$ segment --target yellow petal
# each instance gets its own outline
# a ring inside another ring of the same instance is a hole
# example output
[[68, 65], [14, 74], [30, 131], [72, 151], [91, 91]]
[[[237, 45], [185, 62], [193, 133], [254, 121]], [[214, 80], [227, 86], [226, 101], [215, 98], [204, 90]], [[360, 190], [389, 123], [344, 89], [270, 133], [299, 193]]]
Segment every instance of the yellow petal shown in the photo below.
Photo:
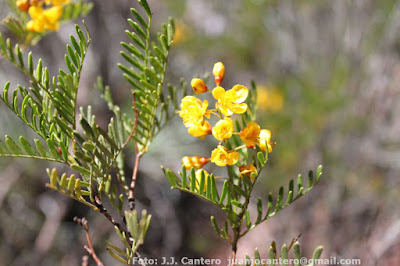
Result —
[[219, 121], [212, 129], [212, 133], [214, 137], [218, 140], [223, 140], [227, 139], [231, 137], [233, 133], [233, 122], [230, 118], [226, 117], [226, 118]]
[[228, 163], [229, 165], [233, 165], [236, 164], [239, 158], [239, 153], [236, 151], [231, 152], [229, 154]]
[[239, 133], [241, 139], [248, 145], [255, 145], [259, 143], [259, 138], [261, 129], [260, 127], [257, 123], [253, 122], [249, 122], [245, 128]]
[[241, 85], [237, 84], [239, 85], [235, 85], [229, 92], [228, 90], [229, 95], [230, 93], [229, 98], [234, 99], [234, 102], [239, 103], [244, 102], [246, 99], [248, 95], [248, 90], [245, 86]]
[[223, 114], [223, 115], [227, 116], [231, 116], [233, 113], [226, 105], [217, 103], [216, 105], [216, 109], [217, 107]]
[[270, 141], [271, 139], [271, 132], [270, 130], [262, 129], [259, 136], [259, 146], [262, 151], [267, 151], [268, 149], [268, 153], [271, 153], [273, 148]]
[[213, 97], [218, 100], [221, 100], [225, 98], [225, 89], [219, 86], [217, 87], [215, 87], [212, 92]]
[[188, 133], [193, 136], [198, 137], [201, 139], [204, 139], [207, 135], [211, 134], [211, 126], [209, 122], [205, 120], [204, 119], [203, 123], [196, 124], [190, 127], [189, 126]]
[[54, 6], [44, 11], [44, 15], [48, 21], [48, 23], [52, 24], [56, 22], [61, 18], [62, 12], [62, 7], [60, 6]]
[[236, 104], [230, 105], [229, 108], [233, 113], [237, 114], [241, 114], [245, 112], [246, 112], [246, 111], [248, 107], [246, 103], [238, 103]]
[[35, 6], [31, 6], [29, 9], [29, 14], [33, 20], [41, 19], [43, 16], [43, 9], [39, 7]]

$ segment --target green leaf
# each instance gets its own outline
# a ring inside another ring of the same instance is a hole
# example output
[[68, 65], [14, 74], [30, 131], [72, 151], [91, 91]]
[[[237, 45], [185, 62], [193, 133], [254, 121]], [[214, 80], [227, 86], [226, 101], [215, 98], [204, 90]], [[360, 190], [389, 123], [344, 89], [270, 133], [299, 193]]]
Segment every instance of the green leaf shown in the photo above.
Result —
[[147, 16], [151, 17], [152, 16], [150, 8], [146, 0], [139, 0], [139, 2], [145, 11], [147, 15]]
[[320, 165], [317, 167], [316, 174], [316, 183], [318, 183], [320, 179], [321, 175], [322, 176], [323, 167], [324, 166]]
[[[283, 261], [284, 262], [288, 259], [288, 250], [286, 245], [285, 244], [282, 246], [281, 253], [281, 257]], [[287, 266], [288, 264], [286, 263], [282, 263], [282, 266]]]
[[257, 155], [257, 157], [261, 167], [263, 167], [265, 163], [265, 158], [263, 153], [262, 152], [258, 152]]
[[68, 184], [67, 189], [70, 194], [72, 193], [75, 186], [75, 175], [71, 175], [68, 181]]
[[20, 142], [22, 147], [26, 153], [27, 154], [33, 156], [37, 155], [36, 154], [35, 150], [33, 148], [26, 139], [25, 137], [21, 136], [20, 136], [19, 140]]
[[47, 153], [43, 145], [40, 140], [36, 139], [34, 140], [36, 148], [40, 156], [45, 158], [46, 156], [47, 158]]
[[261, 257], [257, 248], [256, 248], [254, 252], [254, 258], [257, 263], [254, 265], [258, 266], [262, 266], [261, 261]]
[[174, 173], [170, 170], [168, 170], [170, 169], [166, 170], [166, 175], [172, 187], [176, 187], [177, 186], [176, 179], [177, 178]]
[[298, 242], [296, 242], [293, 246], [293, 250], [294, 260], [295, 258], [298, 263], [295, 263], [295, 266], [301, 266], [300, 262], [301, 256], [300, 247]]
[[5, 138], [5, 143], [7, 148], [12, 154], [16, 155], [20, 155], [22, 152], [20, 148], [10, 137], [6, 135]]
[[90, 175], [90, 171], [87, 169], [83, 167], [76, 164], [73, 164], [69, 167], [71, 167], [71, 169], [80, 173], [83, 175], [88, 176]]
[[220, 230], [217, 224], [214, 216], [211, 216], [210, 218], [212, 226], [217, 235], [220, 235]]
[[141, 15], [133, 8], [130, 9], [130, 10], [132, 14], [137, 20], [144, 28], [148, 28], [148, 25], [147, 24]]
[[129, 265], [127, 260], [125, 260], [119, 256], [112, 250], [111, 249], [111, 248], [107, 246], [106, 248], [109, 254], [115, 259], [122, 263]]
[[55, 168], [53, 168], [50, 175], [50, 183], [51, 187], [52, 187], [56, 189], [57, 187], [58, 180], [58, 176], [57, 169]]
[[314, 250], [313, 255], [313, 260], [315, 260], [319, 259], [323, 251], [323, 246], [319, 246]]

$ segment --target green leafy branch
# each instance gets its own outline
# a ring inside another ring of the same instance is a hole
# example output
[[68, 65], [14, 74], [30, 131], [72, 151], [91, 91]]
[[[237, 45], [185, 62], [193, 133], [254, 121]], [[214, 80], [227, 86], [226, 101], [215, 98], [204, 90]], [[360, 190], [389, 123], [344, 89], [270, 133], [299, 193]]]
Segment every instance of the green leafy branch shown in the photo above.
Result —
[[107, 250], [112, 257], [119, 261], [128, 265], [131, 265], [136, 254], [138, 249], [144, 242], [145, 237], [150, 224], [151, 216], [152, 215], [148, 215], [146, 210], [143, 210], [139, 221], [138, 215], [136, 210], [128, 210], [130, 211], [125, 211], [125, 215], [128, 229], [131, 239], [128, 238], [125, 232], [121, 232], [119, 228], [115, 227], [117, 234], [123, 243], [125, 247], [125, 251], [122, 250], [115, 245], [108, 241], [107, 242]]
[[[273, 240], [268, 250], [267, 262], [271, 263], [264, 264], [259, 252], [256, 248], [254, 252], [254, 257], [252, 258], [248, 255], [246, 255], [245, 260], [245, 264], [238, 264], [240, 265], [251, 266], [255, 265], [256, 266], [271, 266], [280, 265], [285, 266], [289, 265], [289, 252], [292, 248], [294, 266], [301, 266], [303, 262], [304, 258], [301, 254], [300, 245], [297, 241], [297, 239], [293, 239], [289, 247], [285, 244], [283, 244], [280, 251], [280, 255], [278, 255], [276, 244]], [[323, 251], [323, 246], [318, 246], [314, 251], [311, 259], [312, 263], [305, 266], [310, 266], [315, 265], [314, 263], [319, 259]], [[279, 263], [280, 260], [283, 263]]]
[[142, 0], [138, 1], [145, 11], [146, 17], [145, 19], [137, 10], [132, 8], [131, 12], [136, 21], [128, 18], [128, 23], [133, 31], [126, 31], [130, 43], [120, 42], [125, 51], [121, 51], [121, 56], [125, 59], [127, 66], [120, 64], [118, 66], [123, 72], [123, 76], [133, 87], [132, 91], [135, 95], [135, 106], [132, 108], [138, 112], [137, 121], [130, 121], [131, 126], [136, 125], [134, 134], [131, 136], [137, 144], [139, 153], [142, 154], [146, 152], [151, 144], [153, 139], [162, 127], [169, 119], [170, 106], [173, 106], [174, 111], [177, 110], [177, 89], [172, 86], [168, 86], [169, 95], [167, 96], [162, 90], [165, 80], [165, 74], [168, 60], [169, 52], [174, 36], [174, 24], [171, 18], [168, 23], [163, 25], [163, 32], [157, 35], [157, 41], [151, 41], [150, 34], [150, 30], [152, 19], [152, 14], [146, 1]]

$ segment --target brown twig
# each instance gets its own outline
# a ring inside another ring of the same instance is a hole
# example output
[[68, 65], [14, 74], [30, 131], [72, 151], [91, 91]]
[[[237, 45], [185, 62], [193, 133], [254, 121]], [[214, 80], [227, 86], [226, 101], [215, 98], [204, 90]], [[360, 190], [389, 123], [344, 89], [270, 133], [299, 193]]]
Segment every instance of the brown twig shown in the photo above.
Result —
[[[135, 121], [130, 134], [124, 143], [123, 146], [124, 147], [129, 143], [132, 138], [132, 137], [136, 135], [136, 130], [138, 122], [138, 116], [139, 116], [136, 104], [136, 96], [134, 91], [133, 94], [133, 104], [135, 116]], [[135, 143], [135, 146], [136, 154], [138, 150], [137, 143]]]
[[[84, 245], [85, 250], [89, 253], [88, 254], [92, 256], [98, 266], [105, 266], [97, 256], [94, 250], [91, 239], [89, 233], [89, 227], [88, 222], [84, 217], [81, 219], [77, 217], [75, 217], [72, 219], [84, 228], [86, 232], [86, 236], [88, 244], [88, 246], [86, 245]], [[82, 260], [82, 264], [84, 264], [85, 260], [83, 258]]]
[[236, 251], [234, 250], [232, 250], [232, 254], [231, 263], [230, 265], [232, 266], [236, 265]]
[[129, 189], [128, 199], [130, 211], [135, 209], [135, 200], [134, 193], [136, 185], [137, 173], [138, 173], [139, 163], [141, 155], [139, 152], [137, 155], [136, 153], [135, 165], [133, 170], [132, 179]]
[[95, 204], [96, 206], [103, 215], [115, 226], [121, 231], [121, 232], [126, 231], [122, 229], [119, 223], [114, 220], [116, 219], [114, 219], [103, 205], [101, 199], [100, 200], [99, 196], [95, 195]]
[[89, 266], [89, 256], [85, 255], [82, 257], [82, 264], [80, 265], [85, 266]]
[[[133, 170], [131, 183], [129, 187], [128, 199], [129, 209], [134, 211], [135, 207], [135, 200], [134, 193], [136, 185], [136, 181], [139, 167], [139, 163], [141, 155], [142, 155], [139, 151], [137, 142], [135, 142], [135, 150], [136, 156], [135, 161], [135, 165]], [[127, 141], [129, 141], [135, 134], [136, 136], [136, 130], [138, 122], [139, 117], [139, 113], [137, 109], [136, 102], [136, 97], [134, 92], [133, 94], [133, 102], [135, 117], [135, 123], [133, 127], [132, 131], [130, 135], [130, 139], [129, 136]]]

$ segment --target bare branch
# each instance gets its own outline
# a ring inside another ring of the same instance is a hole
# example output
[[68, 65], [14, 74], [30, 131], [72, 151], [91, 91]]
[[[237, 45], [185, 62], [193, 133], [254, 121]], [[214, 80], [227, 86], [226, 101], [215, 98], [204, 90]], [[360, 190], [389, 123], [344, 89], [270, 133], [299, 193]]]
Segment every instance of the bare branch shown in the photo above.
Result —
[[[84, 246], [85, 250], [89, 253], [88, 254], [92, 256], [98, 266], [105, 266], [97, 256], [94, 250], [91, 239], [89, 233], [89, 227], [88, 222], [84, 217], [81, 219], [75, 216], [73, 220], [83, 227], [85, 229], [87, 241], [89, 246], [85, 245]], [[83, 265], [88, 261], [84, 258], [82, 258], [82, 265]]]

